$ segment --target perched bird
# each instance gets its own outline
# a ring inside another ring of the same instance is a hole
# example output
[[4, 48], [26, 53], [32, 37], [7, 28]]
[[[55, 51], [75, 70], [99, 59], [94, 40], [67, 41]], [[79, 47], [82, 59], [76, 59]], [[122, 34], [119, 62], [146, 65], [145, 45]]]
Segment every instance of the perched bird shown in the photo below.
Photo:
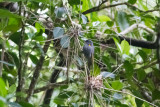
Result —
[[84, 46], [83, 47], [83, 51], [84, 55], [86, 58], [88, 62], [88, 68], [87, 72], [88, 70], [88, 74], [89, 76], [89, 71], [92, 64], [93, 64], [93, 60], [94, 56], [93, 58], [94, 53], [94, 49], [93, 42], [90, 40], [86, 40]]

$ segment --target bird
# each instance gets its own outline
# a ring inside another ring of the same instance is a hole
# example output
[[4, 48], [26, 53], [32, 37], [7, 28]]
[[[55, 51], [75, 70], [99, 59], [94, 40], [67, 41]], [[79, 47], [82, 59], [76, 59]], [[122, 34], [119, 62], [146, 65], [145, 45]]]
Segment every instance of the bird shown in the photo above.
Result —
[[91, 67], [92, 63], [93, 65], [94, 53], [94, 46], [92, 41], [90, 40], [86, 40], [83, 47], [83, 53], [86, 59], [87, 59], [88, 65], [88, 69], [87, 72], [89, 76], [89, 71]]

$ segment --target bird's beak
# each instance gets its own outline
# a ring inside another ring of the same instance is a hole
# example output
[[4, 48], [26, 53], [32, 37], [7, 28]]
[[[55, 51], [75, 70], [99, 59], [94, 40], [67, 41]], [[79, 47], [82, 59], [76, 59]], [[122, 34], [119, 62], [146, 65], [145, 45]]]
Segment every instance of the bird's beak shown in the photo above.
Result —
[[90, 43], [89, 46], [91, 46]]

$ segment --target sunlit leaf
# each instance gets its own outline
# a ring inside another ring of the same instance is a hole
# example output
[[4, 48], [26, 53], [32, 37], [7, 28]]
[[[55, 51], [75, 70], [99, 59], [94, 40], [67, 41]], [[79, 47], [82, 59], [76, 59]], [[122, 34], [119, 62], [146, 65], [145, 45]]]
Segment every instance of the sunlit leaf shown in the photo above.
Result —
[[6, 86], [5, 83], [1, 77], [0, 80], [0, 85], [1, 83], [0, 88], [1, 92], [0, 90], [0, 96], [5, 97], [7, 94]]
[[94, 68], [93, 75], [96, 76], [100, 74], [100, 69], [97, 64], [94, 64]]
[[112, 81], [112, 88], [116, 90], [119, 90], [123, 88], [123, 83], [118, 80], [114, 81]]
[[111, 20], [108, 16], [104, 15], [99, 15], [101, 16], [98, 16], [100, 22], [106, 22]]
[[119, 41], [115, 38], [113, 38], [114, 41], [120, 53], [122, 53], [122, 49], [120, 43], [119, 45]]
[[124, 54], [129, 55], [130, 47], [129, 43], [125, 40], [124, 39], [121, 43], [122, 54]]
[[15, 91], [16, 93], [16, 85], [14, 84], [10, 86], [8, 92], [10, 94], [14, 93]]

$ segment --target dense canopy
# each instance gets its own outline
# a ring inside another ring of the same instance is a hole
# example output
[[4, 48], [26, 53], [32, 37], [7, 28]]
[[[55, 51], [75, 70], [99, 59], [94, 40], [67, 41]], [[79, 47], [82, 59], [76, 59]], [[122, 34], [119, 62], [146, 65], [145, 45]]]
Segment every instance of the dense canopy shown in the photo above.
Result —
[[[145, 107], [160, 107], [160, 22], [160, 0], [0, 0], [0, 107], [60, 107], [64, 106], [75, 107]], [[86, 40], [92, 40], [94, 47], [94, 51], [92, 67], [88, 67], [88, 59], [84, 56], [83, 47]]]

